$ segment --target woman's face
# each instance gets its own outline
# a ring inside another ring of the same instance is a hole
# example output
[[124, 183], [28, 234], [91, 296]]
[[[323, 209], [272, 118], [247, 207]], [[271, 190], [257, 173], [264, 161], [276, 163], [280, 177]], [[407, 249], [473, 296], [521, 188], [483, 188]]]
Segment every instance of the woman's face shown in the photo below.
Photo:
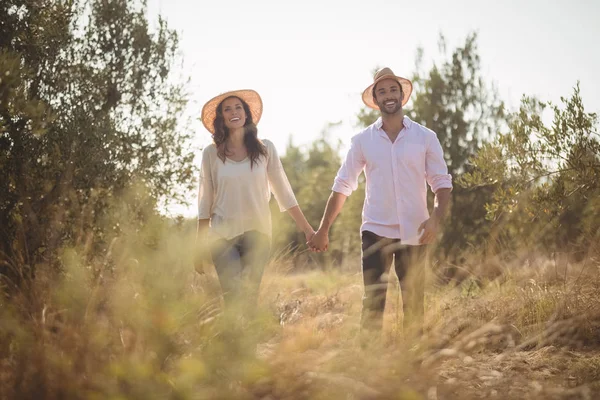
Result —
[[241, 101], [236, 97], [231, 97], [224, 100], [222, 104], [222, 113], [224, 120], [225, 126], [230, 130], [238, 129], [243, 127], [246, 122], [246, 114]]

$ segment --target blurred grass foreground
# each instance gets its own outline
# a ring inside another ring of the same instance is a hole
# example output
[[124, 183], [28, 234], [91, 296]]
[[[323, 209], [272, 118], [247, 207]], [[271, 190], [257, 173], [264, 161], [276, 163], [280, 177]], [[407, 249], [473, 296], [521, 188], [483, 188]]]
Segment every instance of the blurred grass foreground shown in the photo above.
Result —
[[[123, 223], [104, 257], [95, 257], [84, 244], [61, 249], [62, 275], [47, 276], [40, 265], [36, 277], [0, 302], [0, 399], [115, 399], [120, 398], [153, 399], [454, 399], [494, 397], [503, 398], [596, 398], [600, 390], [600, 260], [590, 259], [574, 264], [558, 254], [551, 258], [524, 253], [511, 263], [480, 265], [477, 273], [454, 285], [442, 284], [433, 271], [428, 274], [425, 333], [421, 339], [404, 339], [401, 329], [400, 296], [389, 295], [382, 338], [361, 343], [358, 336], [362, 289], [359, 261], [342, 270], [326, 266], [321, 270], [292, 271], [292, 255], [274, 257], [263, 279], [258, 310], [250, 318], [245, 310], [232, 309], [222, 312], [219, 283], [214, 270], [202, 277], [193, 272], [191, 250], [194, 239], [193, 224], [175, 224], [155, 216], [141, 231]], [[392, 295], [399, 285], [393, 275], [388, 282]]]

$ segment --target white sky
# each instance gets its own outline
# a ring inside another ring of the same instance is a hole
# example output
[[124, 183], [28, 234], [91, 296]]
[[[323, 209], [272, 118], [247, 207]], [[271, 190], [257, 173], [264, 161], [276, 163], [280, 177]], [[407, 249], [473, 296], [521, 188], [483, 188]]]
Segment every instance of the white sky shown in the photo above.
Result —
[[[148, 0], [149, 17], [154, 23], [159, 12], [180, 35], [180, 49], [184, 58], [183, 75], [191, 77], [189, 115], [199, 115], [202, 105], [213, 96], [229, 90], [248, 88], [257, 90], [263, 99], [264, 111], [259, 127], [259, 137], [271, 139], [282, 154], [291, 136], [295, 144], [307, 144], [315, 140], [328, 122], [342, 121], [342, 126], [334, 131], [334, 137], [349, 138], [355, 133], [356, 115], [362, 105], [360, 93], [372, 80], [371, 72], [375, 66], [389, 66], [398, 75], [408, 76], [414, 71], [416, 48], [424, 47], [424, 62], [429, 63], [439, 56], [437, 43], [440, 32], [445, 35], [448, 51], [462, 44], [469, 32], [476, 31], [484, 76], [496, 85], [502, 98], [511, 110], [517, 108], [523, 93], [558, 103], [561, 96], [570, 96], [573, 87], [579, 79], [584, 104], [589, 112], [600, 112], [600, 26], [600, 0], [507, 0], [503, 2], [483, 0], [424, 0], [420, 1], [362, 0], [211, 0]], [[210, 135], [200, 123], [194, 123], [198, 149], [212, 141]], [[193, 217], [196, 199], [190, 198], [190, 208], [177, 208], [172, 211]]]

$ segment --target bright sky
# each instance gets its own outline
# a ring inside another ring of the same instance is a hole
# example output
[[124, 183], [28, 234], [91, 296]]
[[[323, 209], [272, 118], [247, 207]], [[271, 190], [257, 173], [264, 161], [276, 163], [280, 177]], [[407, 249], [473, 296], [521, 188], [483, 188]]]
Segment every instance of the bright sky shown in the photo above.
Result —
[[[389, 66], [397, 75], [408, 76], [414, 71], [416, 48], [423, 47], [425, 63], [441, 58], [437, 45], [440, 32], [445, 35], [448, 51], [462, 44], [471, 31], [478, 31], [478, 43], [484, 75], [497, 86], [501, 97], [511, 109], [516, 109], [523, 93], [558, 103], [561, 96], [568, 96], [579, 79], [584, 103], [590, 112], [600, 112], [600, 27], [597, 23], [600, 16], [600, 0], [508, 0], [501, 2], [474, 0], [424, 0], [417, 2], [382, 0], [148, 0], [149, 18], [154, 22], [159, 12], [180, 35], [180, 48], [184, 59], [183, 74], [190, 77], [191, 102], [188, 111], [191, 116], [199, 115], [203, 104], [212, 97], [228, 90], [250, 88], [258, 91], [263, 99], [264, 111], [259, 126], [259, 136], [273, 141], [280, 153], [284, 152], [290, 136], [295, 144], [308, 144], [317, 138], [327, 123], [343, 121], [333, 136], [348, 139], [356, 132], [356, 115], [362, 105], [359, 93], [373, 81], [371, 71], [377, 66]], [[210, 135], [200, 123], [194, 123], [198, 149], [212, 142]], [[190, 198], [191, 207], [172, 210], [187, 216], [195, 215], [195, 198]]]

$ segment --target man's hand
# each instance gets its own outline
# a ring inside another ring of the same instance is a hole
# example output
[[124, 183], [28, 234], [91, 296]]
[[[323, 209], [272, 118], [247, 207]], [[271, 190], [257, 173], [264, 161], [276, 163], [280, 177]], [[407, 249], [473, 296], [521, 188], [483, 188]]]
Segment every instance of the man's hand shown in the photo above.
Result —
[[439, 228], [439, 221], [435, 217], [431, 217], [425, 221], [419, 226], [418, 231], [419, 235], [423, 232], [419, 239], [419, 244], [429, 244], [435, 241], [437, 237], [437, 235]]
[[430, 218], [421, 224], [418, 230], [419, 235], [422, 231], [423, 232], [419, 239], [419, 244], [428, 244], [433, 242], [436, 240], [440, 224], [444, 219], [449, 204], [452, 188], [440, 188], [435, 192], [434, 209]]
[[307, 244], [312, 251], [319, 252], [327, 251], [329, 242], [328, 231], [321, 228], [312, 237]]

